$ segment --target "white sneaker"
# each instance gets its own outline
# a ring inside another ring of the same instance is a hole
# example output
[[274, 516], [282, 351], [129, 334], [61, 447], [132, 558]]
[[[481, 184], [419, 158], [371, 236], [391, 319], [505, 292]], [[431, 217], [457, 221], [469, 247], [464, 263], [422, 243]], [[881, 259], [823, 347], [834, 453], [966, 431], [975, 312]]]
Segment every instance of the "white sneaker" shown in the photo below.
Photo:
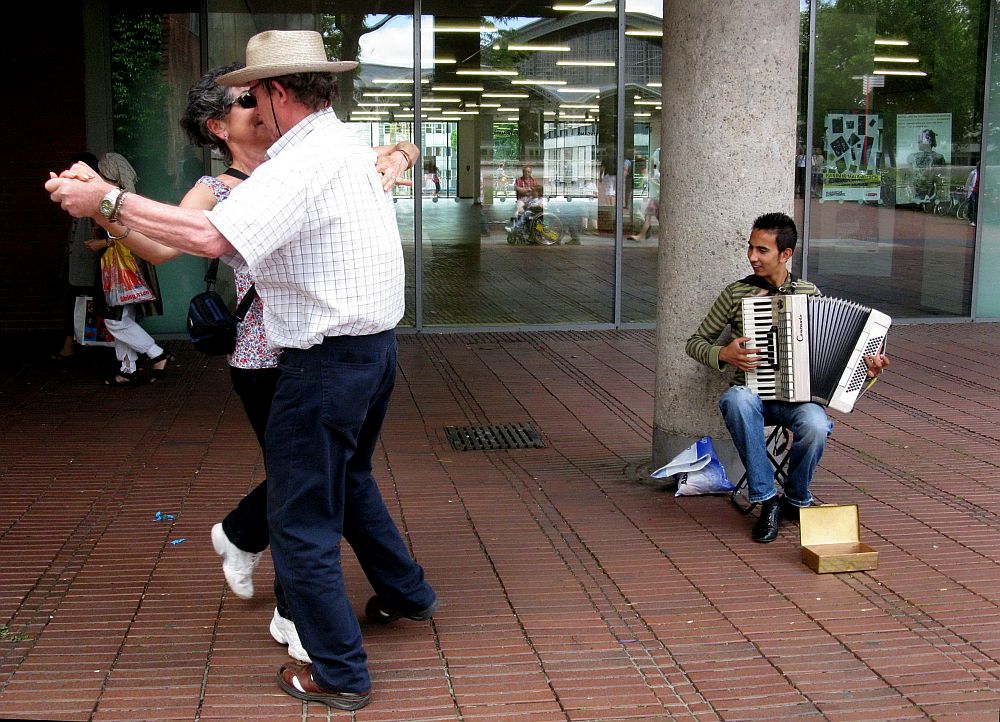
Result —
[[286, 645], [289, 656], [303, 663], [311, 663], [311, 660], [301, 643], [295, 626], [292, 621], [281, 616], [276, 607], [269, 628], [270, 634], [279, 644]]
[[244, 551], [231, 542], [225, 533], [221, 523], [217, 523], [212, 527], [211, 538], [214, 549], [223, 559], [223, 573], [230, 588], [236, 596], [246, 599], [252, 598], [254, 591], [252, 579], [252, 574], [261, 557], [262, 553], [252, 553]]

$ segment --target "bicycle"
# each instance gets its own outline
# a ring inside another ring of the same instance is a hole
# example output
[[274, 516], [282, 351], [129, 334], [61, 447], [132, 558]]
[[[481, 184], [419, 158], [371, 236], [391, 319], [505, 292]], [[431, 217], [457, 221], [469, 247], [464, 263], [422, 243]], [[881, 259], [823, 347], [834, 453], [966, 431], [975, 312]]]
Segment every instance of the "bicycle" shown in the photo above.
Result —
[[947, 200], [938, 199], [933, 208], [934, 215], [943, 216], [950, 215], [958, 212], [961, 207], [963, 194], [956, 191], [950, 191]]
[[967, 195], [958, 205], [955, 213], [957, 220], [966, 221], [970, 220], [969, 217], [970, 203]]

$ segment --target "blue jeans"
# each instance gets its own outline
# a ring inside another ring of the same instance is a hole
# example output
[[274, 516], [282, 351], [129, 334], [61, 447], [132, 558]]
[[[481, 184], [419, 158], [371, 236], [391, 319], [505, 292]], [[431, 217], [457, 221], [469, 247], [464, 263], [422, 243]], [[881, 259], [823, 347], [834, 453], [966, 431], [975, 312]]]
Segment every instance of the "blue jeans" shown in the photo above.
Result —
[[785, 499], [796, 507], [810, 506], [812, 499], [810, 485], [815, 469], [824, 451], [826, 441], [834, 425], [822, 407], [812, 402], [792, 403], [776, 401], [764, 401], [746, 386], [732, 386], [720, 399], [719, 405], [732, 439], [747, 472], [750, 503], [763, 502], [776, 495], [773, 469], [766, 453], [764, 426], [780, 426], [790, 430], [793, 436], [788, 458], [788, 477], [784, 487]]
[[396, 365], [396, 343], [393, 331], [367, 336], [328, 337], [322, 344], [304, 350], [287, 349], [281, 354], [280, 375], [266, 432], [267, 507], [272, 557], [300, 637], [313, 662], [313, 677], [324, 689], [365, 693], [371, 686], [359, 624], [347, 595], [341, 566], [340, 545], [342, 538], [350, 544], [375, 593], [393, 608], [414, 612], [431, 606], [436, 598], [419, 565], [412, 559], [372, 477], [372, 458], [394, 384]]

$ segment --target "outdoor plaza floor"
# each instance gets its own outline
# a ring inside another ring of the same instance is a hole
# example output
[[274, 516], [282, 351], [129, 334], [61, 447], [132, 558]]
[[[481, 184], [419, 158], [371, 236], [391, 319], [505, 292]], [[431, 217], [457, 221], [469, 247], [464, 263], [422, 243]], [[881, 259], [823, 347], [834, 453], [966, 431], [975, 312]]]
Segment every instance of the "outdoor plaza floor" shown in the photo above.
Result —
[[[112, 368], [105, 351], [88, 351], [68, 369], [52, 368], [41, 345], [24, 344], [0, 364], [0, 717], [59, 720], [355, 719], [361, 722], [581, 722], [593, 720], [998, 720], [1000, 690], [1000, 327], [988, 324], [901, 325], [892, 331], [893, 366], [849, 416], [841, 414], [813, 484], [819, 501], [859, 505], [863, 539], [881, 555], [876, 571], [818, 575], [801, 563], [797, 527], [787, 524], [771, 545], [751, 542], [749, 524], [724, 497], [676, 497], [646, 485], [651, 445], [656, 332], [648, 330], [400, 336], [399, 379], [376, 459], [376, 476], [392, 513], [444, 604], [432, 622], [361, 623], [374, 684], [372, 704], [353, 714], [302, 703], [278, 690], [274, 675], [288, 655], [267, 633], [273, 607], [269, 555], [256, 570], [256, 597], [240, 600], [227, 591], [208, 531], [264, 473], [261, 456], [221, 359], [203, 358], [184, 342], [167, 342], [178, 358], [162, 381], [137, 388], [108, 388], [97, 373]], [[546, 447], [496, 451], [453, 451], [445, 427], [529, 422], [540, 431]], [[371, 592], [354, 558], [345, 551], [347, 590], [359, 613]]]

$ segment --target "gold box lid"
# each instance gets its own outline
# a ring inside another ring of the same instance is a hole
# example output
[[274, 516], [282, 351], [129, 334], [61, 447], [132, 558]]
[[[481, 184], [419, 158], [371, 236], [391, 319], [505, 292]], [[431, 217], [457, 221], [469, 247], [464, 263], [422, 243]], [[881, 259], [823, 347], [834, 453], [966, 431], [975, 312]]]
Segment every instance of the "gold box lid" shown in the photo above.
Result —
[[813, 546], [825, 544], [837, 544], [856, 543], [860, 541], [860, 530], [858, 505], [827, 505], [807, 507], [800, 509], [800, 545], [805, 546]]

